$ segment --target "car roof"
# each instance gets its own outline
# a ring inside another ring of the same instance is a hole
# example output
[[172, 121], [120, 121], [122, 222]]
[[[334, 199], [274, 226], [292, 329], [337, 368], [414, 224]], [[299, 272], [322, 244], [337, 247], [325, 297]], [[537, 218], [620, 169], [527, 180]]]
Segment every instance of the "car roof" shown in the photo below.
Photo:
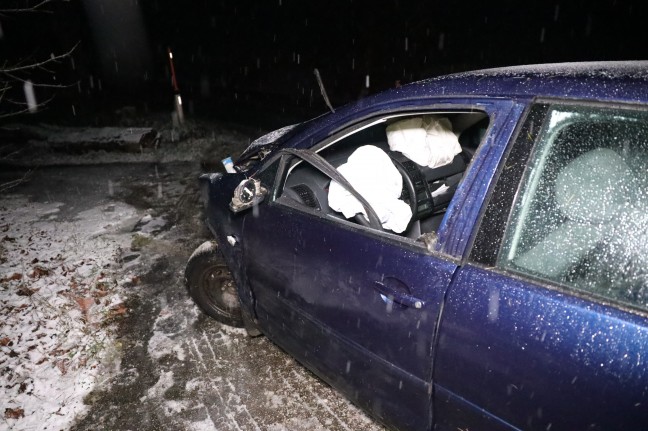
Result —
[[[407, 104], [414, 99], [477, 97], [523, 99], [527, 101], [536, 97], [639, 103], [648, 103], [648, 61], [625, 61], [623, 62], [585, 62], [530, 65], [488, 69], [446, 75], [415, 82], [370, 96], [336, 110], [335, 114], [322, 116], [321, 120], [313, 122], [313, 129], [324, 127], [328, 124], [339, 124], [340, 120], [349, 119], [362, 114], [367, 107], [373, 106], [393, 109]], [[305, 135], [309, 134], [308, 128]]]
[[625, 61], [621, 62], [589, 62], [546, 64], [505, 67], [458, 73], [419, 81], [402, 87], [400, 97], [407, 94], [411, 97], [437, 94], [448, 96], [481, 95], [493, 97], [553, 97], [583, 99], [610, 100], [633, 102], [648, 102], [648, 61]]
[[435, 77], [415, 82], [370, 96], [344, 106], [302, 125], [294, 136], [295, 141], [302, 141], [302, 146], [307, 145], [318, 131], [325, 131], [329, 133], [348, 121], [366, 112], [367, 107], [374, 106], [390, 110], [406, 104], [413, 99], [478, 97], [522, 99], [528, 101], [536, 97], [638, 103], [648, 103], [648, 61], [619, 61], [617, 62], [587, 62], [544, 64], [485, 69]]

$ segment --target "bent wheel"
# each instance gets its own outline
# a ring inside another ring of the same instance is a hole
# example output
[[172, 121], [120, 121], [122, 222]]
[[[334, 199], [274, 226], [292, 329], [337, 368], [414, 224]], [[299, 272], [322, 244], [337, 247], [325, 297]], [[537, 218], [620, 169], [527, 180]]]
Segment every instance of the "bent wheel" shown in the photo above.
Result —
[[185, 281], [190, 295], [196, 303], [206, 314], [224, 324], [237, 327], [243, 327], [243, 318], [237, 290], [233, 279], [222, 256], [218, 250], [216, 243], [208, 241], [197, 248], [188, 261], [185, 272]]

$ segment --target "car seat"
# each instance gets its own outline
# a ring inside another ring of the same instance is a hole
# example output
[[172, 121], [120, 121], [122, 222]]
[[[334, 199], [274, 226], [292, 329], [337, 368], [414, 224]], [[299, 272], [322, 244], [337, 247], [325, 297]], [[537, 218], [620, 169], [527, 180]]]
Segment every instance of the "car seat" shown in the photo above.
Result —
[[558, 281], [563, 280], [572, 268], [606, 238], [612, 234], [615, 222], [634, 195], [635, 181], [630, 169], [621, 157], [611, 149], [597, 148], [574, 159], [558, 173], [555, 183], [555, 201], [557, 207], [566, 219], [560, 226], [531, 248], [513, 260], [515, 265], [547, 278]]

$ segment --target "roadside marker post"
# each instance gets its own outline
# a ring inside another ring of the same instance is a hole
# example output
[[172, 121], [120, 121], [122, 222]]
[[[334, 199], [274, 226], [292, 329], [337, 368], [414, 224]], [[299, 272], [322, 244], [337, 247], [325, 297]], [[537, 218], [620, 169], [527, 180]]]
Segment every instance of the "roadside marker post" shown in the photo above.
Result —
[[177, 83], [173, 59], [173, 54], [170, 48], [167, 49], [169, 58], [171, 77], [171, 81], [174, 93], [174, 103], [175, 109], [174, 124], [176, 121], [180, 124], [184, 124], [184, 116], [182, 103], [182, 99], [180, 93], [179, 87]]

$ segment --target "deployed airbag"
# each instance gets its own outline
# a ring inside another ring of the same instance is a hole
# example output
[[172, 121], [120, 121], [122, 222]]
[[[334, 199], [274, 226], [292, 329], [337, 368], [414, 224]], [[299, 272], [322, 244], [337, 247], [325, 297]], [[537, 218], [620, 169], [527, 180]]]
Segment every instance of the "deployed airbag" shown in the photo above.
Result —
[[[384, 229], [385, 228], [401, 234], [406, 228], [412, 216], [411, 207], [399, 198], [402, 191], [402, 177], [389, 156], [382, 150], [376, 146], [366, 145], [358, 148], [350, 155], [346, 163], [339, 166], [338, 170], [349, 182], [358, 193], [367, 200], [378, 216]], [[368, 218], [362, 204], [348, 191], [335, 181], [331, 181], [328, 197], [329, 208], [342, 213], [347, 219], [361, 213]]]
[[433, 168], [440, 167], [451, 163], [455, 156], [462, 152], [457, 136], [453, 133], [451, 123], [447, 118], [425, 117], [416, 117], [393, 123], [386, 128], [388, 143], [392, 151], [398, 151], [417, 164]]

